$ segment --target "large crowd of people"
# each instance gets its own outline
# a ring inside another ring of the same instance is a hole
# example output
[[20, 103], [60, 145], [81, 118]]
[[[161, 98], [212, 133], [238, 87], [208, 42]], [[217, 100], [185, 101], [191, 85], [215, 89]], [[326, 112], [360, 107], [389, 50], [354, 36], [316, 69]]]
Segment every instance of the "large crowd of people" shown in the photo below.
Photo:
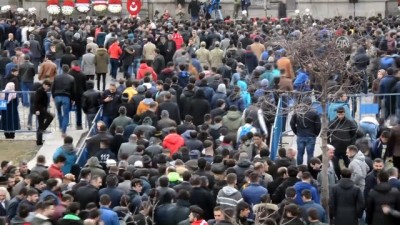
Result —
[[[336, 225], [396, 225], [400, 219], [400, 185], [398, 170], [400, 166], [400, 96], [377, 96], [374, 101], [382, 112], [376, 117], [364, 117], [359, 121], [355, 121], [355, 108], [345, 91], [338, 89], [328, 108], [328, 148], [329, 164], [327, 174], [321, 174], [322, 156], [316, 154], [316, 142], [321, 130], [321, 114], [309, 108], [296, 110], [287, 121], [296, 137], [297, 148], [280, 148], [276, 156], [271, 154], [269, 147], [275, 109], [280, 93], [297, 93], [318, 89], [311, 71], [300, 65], [275, 41], [281, 39], [295, 40], [306, 37], [305, 33], [313, 32], [317, 41], [335, 41], [337, 37], [345, 37], [353, 48], [348, 58], [348, 66], [365, 75], [359, 85], [363, 91], [379, 94], [400, 93], [399, 75], [400, 59], [397, 55], [400, 44], [398, 32], [399, 19], [395, 17], [343, 18], [315, 20], [310, 17], [278, 20], [273, 18], [233, 20], [207, 20], [201, 17], [196, 21], [177, 21], [164, 14], [159, 20], [127, 18], [96, 18], [34, 21], [6, 19], [0, 21], [1, 56], [0, 69], [3, 91], [0, 98], [7, 106], [1, 113], [1, 127], [7, 138], [13, 138], [20, 125], [18, 118], [18, 102], [30, 109], [30, 130], [33, 116], [37, 117], [37, 145], [43, 145], [43, 134], [56, 116], [65, 142], [54, 153], [52, 163], [39, 154], [35, 167], [28, 169], [26, 161], [15, 165], [5, 160], [1, 162], [0, 179], [5, 185], [0, 188], [0, 224], [64, 225], [81, 224], [234, 225], [306, 225], [321, 225], [329, 223]], [[77, 163], [77, 151], [68, 130], [69, 123], [82, 130], [86, 123], [95, 125], [94, 133], [86, 141], [84, 156], [88, 160], [82, 168]], [[322, 206], [321, 188], [323, 176], [328, 176], [329, 203]], [[397, 115], [397, 124], [387, 127], [384, 120]], [[57, 115], [49, 113], [50, 101], [54, 101]], [[305, 105], [312, 105], [312, 98], [305, 97], [300, 100]], [[332, 74], [328, 85], [341, 83]], [[73, 107], [76, 121], [68, 121]], [[21, 94], [14, 91], [29, 91]]]

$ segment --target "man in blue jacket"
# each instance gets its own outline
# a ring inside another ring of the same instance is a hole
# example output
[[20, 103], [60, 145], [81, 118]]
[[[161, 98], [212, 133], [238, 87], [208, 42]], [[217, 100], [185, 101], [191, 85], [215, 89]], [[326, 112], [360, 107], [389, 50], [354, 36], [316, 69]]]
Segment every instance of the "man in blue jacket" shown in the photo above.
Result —
[[108, 195], [110, 198], [111, 199], [110, 208], [114, 208], [115, 206], [119, 206], [122, 195], [124, 195], [124, 192], [120, 189], [117, 188], [118, 184], [118, 179], [117, 175], [113, 174], [109, 174], [106, 178], [106, 183], [107, 187], [103, 188], [100, 190], [99, 191], [99, 195]]
[[302, 191], [305, 190], [310, 190], [312, 198], [312, 199], [315, 203], [320, 204], [320, 197], [318, 192], [315, 186], [312, 185], [311, 182], [312, 177], [310, 173], [308, 172], [303, 172], [302, 174], [301, 181], [296, 183], [294, 186], [294, 187], [296, 191], [296, 197], [295, 201], [297, 205], [301, 206], [305, 204], [304, 203], [302, 197]]
[[105, 194], [100, 196], [100, 217], [104, 224], [109, 225], [119, 225], [119, 219], [117, 213], [110, 209], [111, 201], [111, 199], [109, 195]]
[[[259, 174], [256, 172], [252, 172], [250, 175], [250, 184], [242, 190], [242, 194], [243, 200], [249, 204], [250, 205], [255, 205], [260, 203], [261, 201], [261, 196], [267, 194], [268, 194], [268, 190], [259, 184]], [[253, 214], [251, 214], [249, 218], [253, 218]]]
[[306, 189], [301, 192], [302, 201], [305, 203], [301, 206], [301, 208], [303, 220], [307, 222], [308, 223], [310, 222], [308, 218], [308, 211], [313, 208], [317, 210], [318, 212], [319, 217], [319, 221], [325, 223], [327, 219], [325, 210], [324, 209], [321, 205], [317, 203], [312, 200], [312, 194], [310, 190]]

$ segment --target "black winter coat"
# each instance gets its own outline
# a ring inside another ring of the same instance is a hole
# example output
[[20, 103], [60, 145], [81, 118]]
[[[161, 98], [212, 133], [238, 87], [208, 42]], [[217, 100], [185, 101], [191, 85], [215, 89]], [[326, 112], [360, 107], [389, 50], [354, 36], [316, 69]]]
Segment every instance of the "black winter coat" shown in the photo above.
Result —
[[400, 193], [398, 189], [392, 188], [390, 184], [386, 182], [383, 182], [378, 184], [373, 188], [369, 194], [367, 201], [366, 210], [366, 224], [373, 225], [394, 225], [398, 224], [399, 220], [390, 215], [385, 215], [382, 210], [382, 205], [386, 205], [390, 206], [393, 210], [400, 210]]
[[177, 103], [170, 101], [165, 101], [159, 105], [158, 110], [158, 115], [159, 119], [162, 111], [163, 110], [164, 110], [168, 111], [169, 115], [169, 118], [175, 121], [177, 125], [181, 124], [181, 118], [179, 108], [177, 104]]
[[163, 204], [157, 207], [155, 211], [155, 214], [154, 219], [156, 224], [163, 225], [175, 225], [184, 220], [187, 219], [190, 213], [189, 206], [190, 208], [190, 203], [186, 201], [178, 200], [177, 203], [173, 203]]
[[94, 90], [93, 87], [90, 89], [89, 89], [83, 93], [82, 98], [82, 109], [84, 113], [89, 114], [96, 114], [98, 111], [100, 107], [100, 104], [101, 92]]
[[213, 215], [213, 210], [215, 203], [213, 196], [209, 191], [203, 188], [199, 187], [194, 187], [190, 193], [190, 204], [193, 205], [197, 205], [204, 210], [204, 219], [207, 220], [214, 218]]
[[308, 110], [307, 112], [303, 113], [297, 113], [292, 116], [290, 123], [292, 130], [297, 136], [304, 137], [317, 137], [319, 134], [321, 130], [321, 121], [320, 117], [316, 111], [314, 110]]
[[74, 77], [75, 81], [75, 93], [78, 98], [76, 98], [76, 102], [81, 103], [81, 99], [83, 99], [78, 96], [82, 96], [82, 95], [86, 90], [86, 77], [82, 72], [74, 70], [70, 70], [69, 74]]
[[98, 204], [99, 200], [99, 192], [97, 188], [90, 184], [89, 185], [82, 187], [78, 188], [76, 192], [74, 198], [75, 201], [80, 203], [80, 205], [81, 209], [85, 209], [88, 203], [93, 202], [97, 204]]
[[333, 145], [335, 147], [336, 151], [340, 151], [341, 152], [346, 151], [346, 148], [350, 145], [351, 145], [355, 144], [357, 127], [356, 123], [345, 118], [341, 120], [340, 120], [336, 118], [336, 119], [329, 124], [328, 131], [328, 137], [329, 143]]
[[334, 218], [333, 223], [335, 225], [358, 225], [358, 219], [361, 218], [364, 208], [364, 200], [363, 195], [360, 189], [354, 185], [354, 183], [351, 179], [347, 178], [343, 178], [338, 181], [338, 183], [332, 187], [329, 200], [330, 213], [332, 218]]
[[193, 117], [193, 123], [196, 127], [204, 123], [204, 115], [210, 112], [210, 103], [206, 100], [205, 95], [203, 90], [197, 90], [194, 97], [190, 103], [189, 108], [189, 112], [187, 113]]
[[272, 202], [276, 204], [280, 203], [281, 202], [285, 199], [285, 192], [287, 188], [292, 186], [299, 181], [301, 181], [296, 177], [289, 177], [283, 182], [278, 187], [275, 191], [272, 196]]

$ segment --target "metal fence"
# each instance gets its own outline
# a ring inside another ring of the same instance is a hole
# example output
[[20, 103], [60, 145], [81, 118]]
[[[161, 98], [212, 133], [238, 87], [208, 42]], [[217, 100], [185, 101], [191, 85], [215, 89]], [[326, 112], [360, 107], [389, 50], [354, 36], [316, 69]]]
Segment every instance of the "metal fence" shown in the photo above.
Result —
[[86, 141], [87, 139], [95, 134], [96, 134], [96, 130], [97, 122], [101, 119], [103, 110], [103, 109], [102, 105], [96, 114], [93, 120], [89, 130], [87, 134], [83, 140], [78, 148], [78, 150], [77, 155], [78, 155], [76, 163], [77, 164], [81, 167], [84, 167], [88, 159], [88, 154], [86, 146]]
[[[0, 91], [0, 132], [10, 132], [23, 133], [36, 132], [38, 126], [37, 119], [33, 105], [33, 102], [30, 102], [35, 92], [31, 91], [24, 91], [8, 92]], [[50, 98], [49, 107], [49, 112], [56, 116], [50, 125], [47, 130], [51, 132], [59, 130], [59, 126], [57, 120], [57, 112], [56, 107], [52, 98]], [[72, 107], [70, 113], [70, 122], [69, 126], [71, 126], [73, 120], [75, 122], [75, 107]], [[24, 95], [29, 100], [29, 104], [28, 102], [25, 107], [23, 103], [23, 99]], [[9, 95], [13, 95], [17, 95], [15, 99], [8, 98]], [[82, 121], [86, 121], [83, 117]]]
[[[392, 125], [399, 121], [400, 121], [400, 93], [380, 94], [374, 94], [371, 93], [367, 94], [362, 94], [348, 95], [348, 100], [342, 103], [338, 103], [340, 105], [346, 105], [350, 110], [349, 114], [358, 123], [365, 117], [383, 118], [388, 125]], [[291, 115], [293, 114], [294, 108], [299, 100], [299, 95], [284, 95], [280, 97], [276, 110], [275, 121], [271, 130], [270, 150], [271, 154], [271, 159], [275, 159], [279, 147], [282, 147], [282, 137], [290, 132], [290, 130], [285, 132], [286, 128], [289, 124]], [[333, 99], [332, 101], [328, 101], [326, 111], [329, 120], [330, 114], [336, 115], [335, 111], [335, 107], [329, 107], [333, 104], [337, 103]], [[321, 114], [323, 110], [320, 102], [313, 100], [311, 107]], [[315, 96], [312, 96], [315, 100]]]

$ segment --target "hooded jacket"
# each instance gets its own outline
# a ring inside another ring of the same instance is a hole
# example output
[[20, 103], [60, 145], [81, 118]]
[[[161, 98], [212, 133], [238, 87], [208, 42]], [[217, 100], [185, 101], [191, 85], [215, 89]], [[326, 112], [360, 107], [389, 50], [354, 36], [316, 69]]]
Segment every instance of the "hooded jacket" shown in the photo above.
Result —
[[236, 106], [239, 111], [242, 112], [245, 110], [245, 102], [241, 95], [241, 93], [239, 92], [232, 91], [232, 93], [228, 96], [226, 100], [227, 102], [227, 107], [234, 106], [232, 105]]
[[140, 102], [137, 108], [136, 114], [139, 115], [147, 111], [150, 107], [150, 103], [154, 101], [152, 98], [146, 98], [141, 101]]
[[240, 95], [244, 102], [244, 107], [245, 109], [249, 107], [251, 103], [251, 97], [248, 91], [247, 90], [247, 83], [245, 81], [241, 80], [240, 79], [237, 83], [237, 84], [240, 88]]
[[398, 220], [392, 216], [384, 214], [381, 208], [382, 205], [387, 205], [393, 209], [398, 210], [400, 209], [400, 194], [398, 189], [394, 188], [387, 182], [381, 182], [374, 187], [370, 192], [367, 200], [366, 207], [366, 224], [373, 225], [393, 225], [398, 224]]
[[95, 67], [95, 72], [99, 74], [102, 73], [106, 74], [108, 71], [108, 66], [110, 59], [109, 55], [106, 49], [104, 48], [101, 48], [97, 49], [94, 59]]
[[242, 113], [239, 111], [228, 111], [226, 115], [224, 116], [222, 121], [223, 125], [227, 127], [229, 134], [235, 137], [233, 140], [236, 140], [236, 136], [237, 131], [244, 123], [242, 116]]
[[57, 148], [53, 156], [53, 160], [55, 160], [58, 156], [63, 155], [66, 159], [64, 166], [61, 169], [64, 175], [71, 172], [72, 165], [74, 165], [77, 159], [77, 157], [75, 149], [73, 145], [71, 144], [65, 144], [58, 148]]
[[233, 167], [235, 170], [237, 175], [237, 179], [238, 187], [241, 187], [245, 182], [245, 171], [253, 167], [251, 163], [248, 159], [240, 159], [237, 164]]
[[225, 209], [229, 208], [234, 209], [239, 202], [243, 200], [242, 197], [241, 193], [236, 189], [232, 187], [228, 186], [224, 186], [218, 193], [217, 199], [216, 202], [223, 208], [221, 209]]
[[81, 219], [77, 216], [73, 214], [66, 214], [58, 223], [58, 225], [83, 225], [83, 223]]
[[331, 216], [335, 218], [334, 225], [351, 225], [358, 224], [358, 219], [362, 216], [364, 208], [364, 198], [362, 193], [360, 189], [356, 187], [354, 183], [351, 179], [347, 178], [341, 178], [337, 184], [333, 186], [330, 192], [329, 205], [330, 212]]
[[157, 75], [153, 68], [149, 66], [145, 63], [141, 63], [143, 64], [140, 64], [139, 69], [137, 73], [137, 78], [138, 80], [142, 80], [145, 76], [147, 72], [150, 72], [152, 77], [152, 79], [154, 82], [157, 81]]
[[365, 157], [363, 153], [359, 150], [352, 158], [348, 168], [352, 173], [351, 179], [355, 184], [355, 185], [361, 189], [361, 191], [364, 191], [365, 185], [365, 179], [369, 170], [369, 168], [365, 161]]
[[92, 176], [97, 175], [103, 178], [107, 175], [106, 174], [104, 170], [103, 170], [97, 157], [91, 157], [87, 162], [85, 166], [86, 167], [88, 167], [91, 171]]
[[179, 150], [180, 147], [184, 146], [184, 140], [179, 134], [175, 133], [169, 133], [164, 139], [162, 144], [164, 148], [168, 148], [170, 151], [170, 155], [172, 155]]

